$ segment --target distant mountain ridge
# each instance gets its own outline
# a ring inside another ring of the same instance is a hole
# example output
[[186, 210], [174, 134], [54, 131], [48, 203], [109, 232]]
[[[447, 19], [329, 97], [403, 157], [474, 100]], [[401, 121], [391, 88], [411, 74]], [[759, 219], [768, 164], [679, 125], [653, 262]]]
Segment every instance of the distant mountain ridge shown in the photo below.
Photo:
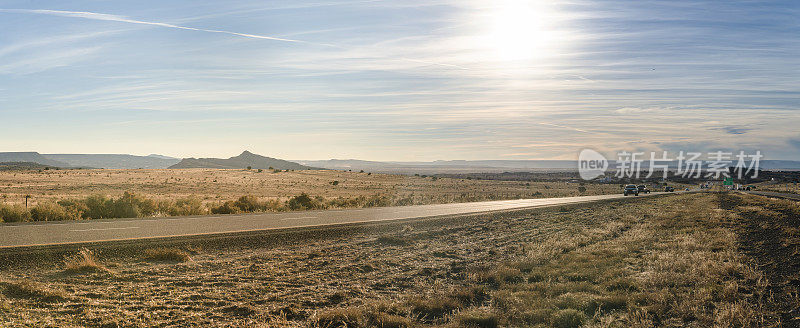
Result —
[[[406, 174], [478, 173], [524, 172], [537, 171], [578, 171], [578, 162], [574, 160], [450, 160], [446, 161], [442, 160], [427, 162], [384, 162], [349, 159], [332, 159], [330, 160], [299, 160], [298, 163], [327, 169], [340, 170], [361, 170], [379, 173]], [[800, 170], [800, 161], [780, 160], [760, 160], [760, 170]], [[612, 171], [618, 167], [616, 161], [610, 160], [608, 169]], [[673, 161], [666, 164], [672, 169], [677, 168], [677, 162]], [[641, 166], [643, 170], [649, 168], [649, 161], [645, 160]]]
[[172, 165], [179, 163], [181, 159], [158, 155], [139, 156], [126, 154], [42, 154], [46, 158], [67, 163], [69, 166], [76, 167], [104, 168], [109, 169], [165, 169]]
[[47, 166], [66, 168], [72, 166], [68, 163], [52, 159], [46, 157], [37, 152], [0, 152], [0, 162], [9, 162], [32, 163], [36, 163]]
[[245, 150], [242, 154], [227, 159], [213, 158], [187, 158], [180, 161], [180, 162], [169, 167], [171, 169], [200, 168], [231, 169], [243, 169], [249, 167], [256, 169], [267, 169], [271, 168], [283, 170], [309, 170], [318, 168], [303, 165], [293, 162], [254, 154]]

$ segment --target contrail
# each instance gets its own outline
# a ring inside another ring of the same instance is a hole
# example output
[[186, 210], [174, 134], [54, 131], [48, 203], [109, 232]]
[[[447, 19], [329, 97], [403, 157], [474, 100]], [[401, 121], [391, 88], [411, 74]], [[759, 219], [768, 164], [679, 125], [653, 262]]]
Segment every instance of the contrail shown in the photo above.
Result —
[[549, 126], [561, 128], [572, 130], [580, 132], [592, 134], [593, 132], [588, 131], [576, 128], [560, 125], [549, 123], [540, 122], [539, 124]]
[[[137, 20], [118, 15], [91, 12], [33, 9], [4, 9], [0, 8], [0, 12], [31, 14], [39, 14], [56, 16], [82, 18], [94, 20], [111, 21], [154, 26], [185, 30], [224, 34], [250, 38], [270, 40], [305, 44], [321, 46], [342, 49], [346, 48], [332, 44], [320, 43], [263, 35], [243, 33], [221, 30], [197, 28], [166, 23]], [[468, 68], [452, 64], [434, 62], [404, 58], [396, 58], [386, 57], [392, 59], [438, 66], [462, 69], [468, 69]]]
[[71, 11], [49, 10], [19, 9], [0, 9], [0, 12], [38, 14], [67, 17], [72, 17], [106, 21], [112, 21], [155, 26], [177, 29], [215, 33], [225, 34], [251, 38], [288, 42], [308, 44], [340, 48], [340, 47], [331, 44], [317, 43], [293, 39], [275, 37], [262, 35], [241, 33], [221, 30], [206, 29], [183, 26], [165, 23], [137, 20], [117, 15], [89, 12]]

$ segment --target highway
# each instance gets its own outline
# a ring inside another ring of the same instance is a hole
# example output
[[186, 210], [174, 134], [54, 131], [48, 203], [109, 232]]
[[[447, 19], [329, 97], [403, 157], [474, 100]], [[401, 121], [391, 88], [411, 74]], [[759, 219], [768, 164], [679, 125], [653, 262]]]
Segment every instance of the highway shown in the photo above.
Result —
[[[154, 218], [109, 219], [97, 220], [17, 223], [0, 224], [0, 248], [9, 248], [101, 242], [186, 236], [194, 236], [322, 226], [375, 222], [441, 216], [468, 214], [570, 204], [624, 198], [621, 194], [607, 195], [477, 202], [355, 209], [304, 211], [298, 212], [265, 213]], [[637, 197], [666, 194], [661, 191]]]

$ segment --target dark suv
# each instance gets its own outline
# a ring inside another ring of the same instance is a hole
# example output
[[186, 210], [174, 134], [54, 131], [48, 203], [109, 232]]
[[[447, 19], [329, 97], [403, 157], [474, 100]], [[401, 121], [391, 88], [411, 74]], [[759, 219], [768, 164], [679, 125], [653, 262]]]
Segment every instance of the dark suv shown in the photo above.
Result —
[[624, 196], [633, 195], [638, 196], [639, 192], [639, 190], [637, 186], [632, 184], [628, 185], [626, 185], [624, 189]]
[[664, 190], [666, 192], [673, 192], [675, 191], [674, 187], [666, 186]]
[[650, 190], [644, 185], [639, 185], [637, 188], [639, 193], [650, 193]]

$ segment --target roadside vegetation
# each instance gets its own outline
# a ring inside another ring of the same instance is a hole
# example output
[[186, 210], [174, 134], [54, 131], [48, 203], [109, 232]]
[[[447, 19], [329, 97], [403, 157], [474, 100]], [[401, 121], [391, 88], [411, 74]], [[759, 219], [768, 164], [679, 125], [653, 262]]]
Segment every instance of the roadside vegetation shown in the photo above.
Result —
[[[408, 195], [394, 195], [380, 194], [365, 196], [327, 198], [320, 196], [312, 196], [305, 193], [283, 199], [269, 198], [263, 200], [253, 195], [242, 196], [237, 199], [223, 202], [205, 202], [197, 197], [178, 198], [173, 200], [165, 199], [160, 200], [125, 191], [122, 196], [116, 198], [100, 195], [54, 201], [46, 200], [27, 207], [19, 204], [10, 204], [0, 203], [0, 222], [58, 221], [70, 220], [156, 217], [219, 214], [230, 214], [264, 212], [276, 212], [312, 210], [416, 205], [438, 203], [463, 202], [528, 198], [539, 198], [544, 194], [538, 193], [527, 195], [497, 193], [479, 196], [471, 196], [464, 192], [459, 196], [429, 199], [412, 194]], [[575, 186], [580, 194], [586, 194], [586, 186]]]
[[0, 326], [24, 323], [30, 326], [111, 326], [420, 327], [771, 327], [797, 325], [798, 297], [798, 205], [794, 202], [770, 200], [748, 195], [706, 193], [635, 199], [511, 213], [414, 221], [400, 224], [323, 233], [297, 239], [269, 238], [220, 244], [205, 242], [200, 250], [191, 244], [145, 249], [127, 257], [91, 258], [95, 264], [114, 263], [114, 274], [63, 274], [65, 269], [46, 261], [38, 267], [7, 267], [0, 278]]
[[568, 179], [561, 181], [509, 181], [411, 176], [334, 171], [295, 171], [274, 173], [251, 170], [186, 169], [182, 170], [80, 170], [0, 171], [0, 219], [6, 222], [47, 221], [87, 219], [245, 213], [254, 212], [276, 212], [315, 209], [348, 208], [447, 203], [530, 198], [560, 197], [617, 193], [620, 187], [615, 184], [578, 183]]

